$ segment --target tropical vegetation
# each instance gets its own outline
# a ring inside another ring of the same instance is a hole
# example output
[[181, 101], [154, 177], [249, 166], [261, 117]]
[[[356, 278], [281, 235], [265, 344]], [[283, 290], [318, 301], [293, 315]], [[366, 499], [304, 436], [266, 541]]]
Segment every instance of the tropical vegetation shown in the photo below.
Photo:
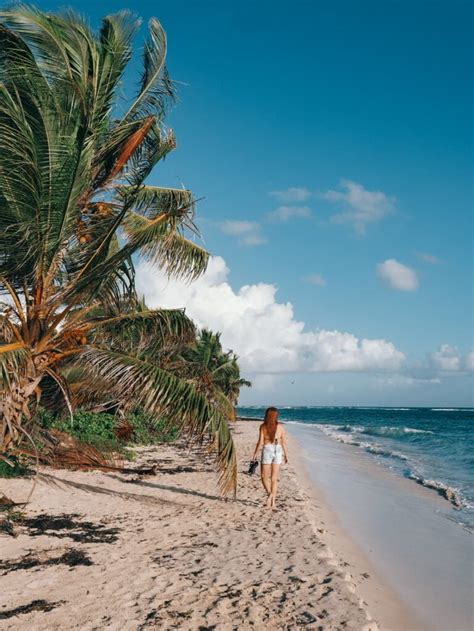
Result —
[[[77, 408], [90, 409], [97, 405], [124, 413], [139, 409], [208, 445], [216, 460], [223, 492], [235, 490], [237, 469], [235, 451], [229, 424], [229, 405], [223, 403], [223, 396], [234, 405], [241, 384], [236, 357], [219, 358], [220, 366], [203, 358], [204, 346], [212, 341], [206, 332], [196, 341], [197, 329], [182, 309], [149, 309], [136, 294], [134, 279], [137, 256], [161, 267], [169, 276], [193, 280], [205, 271], [209, 254], [196, 243], [195, 201], [190, 191], [148, 185], [147, 180], [155, 166], [176, 146], [174, 133], [163, 125], [166, 111], [174, 96], [174, 87], [166, 69], [167, 36], [157, 19], [151, 19], [141, 59], [142, 71], [135, 96], [129, 101], [121, 100], [123, 75], [132, 56], [132, 43], [141, 22], [126, 10], [104, 18], [99, 31], [95, 33], [84, 19], [71, 11], [53, 15], [21, 3], [0, 13], [0, 460], [11, 465], [22, 444], [34, 446], [39, 406], [73, 415]], [[197, 379], [193, 369], [202, 366]]]
[[220, 334], [204, 329], [198, 335], [196, 342], [183, 348], [172, 358], [174, 371], [184, 378], [192, 380], [197, 390], [203, 394], [212, 404], [220, 409], [223, 414], [230, 418], [235, 419], [235, 411], [241, 387], [251, 385], [249, 381], [241, 378], [238, 358], [233, 351], [224, 351], [220, 339]]

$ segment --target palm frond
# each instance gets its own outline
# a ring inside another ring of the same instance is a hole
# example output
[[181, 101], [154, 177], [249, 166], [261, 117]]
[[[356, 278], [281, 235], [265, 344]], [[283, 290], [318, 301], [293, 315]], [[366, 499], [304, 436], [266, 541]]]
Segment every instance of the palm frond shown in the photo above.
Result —
[[173, 86], [165, 66], [167, 50], [167, 42], [166, 33], [157, 18], [152, 18], [149, 23], [149, 36], [145, 44], [143, 55], [143, 71], [139, 93], [125, 116], [125, 119], [138, 118], [157, 112], [160, 118], [164, 115], [168, 102], [174, 98]]
[[[138, 309], [134, 312], [117, 315], [105, 315], [99, 319], [84, 320], [80, 327], [84, 331], [94, 331], [95, 337], [102, 340], [106, 339], [110, 348], [128, 348], [137, 352], [145, 344], [151, 353], [156, 353], [167, 346], [176, 346], [188, 343], [195, 337], [195, 325], [185, 314], [183, 309], [158, 309], [154, 310], [146, 309]], [[64, 330], [67, 335], [67, 325]]]
[[145, 139], [131, 157], [124, 174], [125, 178], [129, 185], [136, 186], [142, 185], [160, 160], [164, 159], [168, 154], [176, 148], [176, 141], [175, 136], [172, 130], [163, 130], [160, 123], [156, 122], [150, 129]]
[[132, 398], [136, 404], [152, 414], [165, 418], [201, 442], [206, 442], [214, 454], [220, 475], [219, 479], [220, 487], [223, 493], [235, 492], [237, 479], [237, 467], [235, 449], [227, 419], [219, 410], [209, 404], [206, 398], [187, 382], [148, 362], [139, 360], [129, 355], [91, 347], [81, 355], [80, 362], [99, 378], [109, 379], [119, 398], [127, 397]]
[[0, 345], [0, 389], [8, 388], [24, 371], [24, 369], [31, 357], [30, 351], [18, 342], [6, 345]]
[[129, 205], [135, 213], [139, 213], [150, 219], [154, 219], [163, 214], [170, 216], [182, 216], [185, 211], [194, 213], [195, 207], [195, 201], [191, 191], [184, 189], [178, 189], [153, 186], [143, 186], [139, 188], [127, 186], [119, 186], [117, 190], [120, 198], [124, 200], [132, 198]]
[[[104, 17], [99, 33], [94, 31], [83, 17], [69, 10], [51, 14], [20, 2], [0, 12], [0, 296], [9, 295], [0, 305], [0, 448], [4, 449], [26, 434], [25, 422], [30, 429], [40, 397], [45, 405], [61, 408], [82, 401], [99, 401], [105, 393], [112, 405], [130, 406], [132, 402], [181, 426], [214, 449], [224, 489], [235, 484], [236, 469], [234, 448], [227, 421], [230, 399], [224, 400], [231, 379], [221, 362], [214, 378], [221, 391], [209, 397], [190, 376], [190, 364], [184, 370], [178, 351], [195, 340], [194, 326], [181, 310], [149, 310], [136, 299], [134, 260], [141, 256], [162, 267], [166, 274], [192, 280], [205, 271], [210, 254], [191, 240], [198, 232], [194, 222], [195, 201], [190, 191], [144, 186], [154, 166], [177, 145], [173, 133], [164, 128], [163, 117], [174, 91], [165, 66], [167, 45], [165, 32], [157, 20], [152, 19], [143, 55], [143, 73], [138, 94], [128, 109], [119, 105], [119, 86], [131, 54], [131, 43], [140, 21], [126, 11]], [[92, 394], [88, 397], [77, 396], [80, 387]], [[178, 374], [171, 374], [164, 366], [176, 368]], [[81, 375], [71, 376], [80, 367]]]
[[152, 263], [162, 267], [169, 277], [180, 278], [189, 281], [196, 279], [206, 271], [209, 260], [209, 252], [178, 233], [161, 235], [159, 226], [150, 224], [136, 231], [131, 239], [132, 247], [144, 258]]
[[107, 118], [116, 102], [116, 90], [126, 67], [132, 56], [132, 40], [140, 25], [140, 20], [130, 12], [125, 10], [103, 18], [99, 36], [99, 65], [95, 83], [96, 116], [99, 121]]

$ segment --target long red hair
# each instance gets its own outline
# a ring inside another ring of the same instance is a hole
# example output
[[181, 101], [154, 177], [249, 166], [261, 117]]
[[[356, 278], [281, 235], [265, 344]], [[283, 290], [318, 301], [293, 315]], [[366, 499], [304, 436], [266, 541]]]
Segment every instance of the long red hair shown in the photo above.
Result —
[[277, 408], [273, 407], [268, 407], [265, 413], [264, 422], [264, 427], [270, 441], [274, 443], [277, 428], [278, 424], [278, 412]]

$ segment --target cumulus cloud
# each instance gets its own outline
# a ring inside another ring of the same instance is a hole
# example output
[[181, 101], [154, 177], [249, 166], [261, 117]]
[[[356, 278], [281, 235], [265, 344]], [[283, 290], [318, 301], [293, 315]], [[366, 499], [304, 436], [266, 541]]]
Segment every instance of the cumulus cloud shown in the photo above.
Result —
[[376, 268], [379, 278], [389, 287], [403, 291], [414, 291], [418, 288], [419, 282], [416, 272], [411, 268], [406, 266], [394, 259], [389, 259], [384, 262], [377, 264]]
[[422, 252], [417, 252], [417, 256], [422, 260], [430, 264], [435, 265], [441, 263], [441, 260], [437, 257], [428, 253]]
[[380, 221], [384, 217], [395, 212], [396, 199], [393, 197], [389, 197], [384, 193], [380, 191], [371, 191], [367, 190], [360, 184], [343, 178], [340, 182], [340, 186], [344, 191], [329, 190], [322, 195], [324, 199], [332, 203], [338, 204], [342, 206], [342, 212], [333, 215], [332, 220], [334, 223], [351, 224], [357, 234], [365, 234], [367, 224]]
[[311, 197], [312, 193], [307, 188], [303, 187], [291, 187], [285, 190], [273, 191], [269, 193], [272, 196], [280, 201], [285, 202], [298, 202], [305, 201]]
[[220, 223], [219, 226], [222, 232], [229, 235], [236, 236], [240, 245], [251, 246], [259, 245], [266, 242], [263, 236], [262, 237], [260, 224], [256, 222], [231, 220], [227, 220]]
[[404, 361], [404, 355], [390, 342], [380, 339], [361, 339], [350, 333], [333, 330], [320, 330], [306, 331], [304, 323], [295, 319], [292, 304], [276, 301], [276, 287], [271, 284], [261, 283], [243, 286], [235, 292], [228, 282], [229, 270], [221, 257], [212, 257], [207, 272], [198, 280], [190, 284], [179, 281], [168, 281], [158, 270], [143, 262], [137, 267], [137, 289], [144, 294], [149, 306], [170, 308], [183, 307], [199, 326], [222, 332], [222, 340], [224, 347], [232, 349], [240, 356], [243, 370], [247, 372], [268, 374], [298, 372], [364, 371], [398, 370]]
[[305, 276], [305, 281], [311, 284], [319, 286], [324, 286], [327, 284], [325, 279], [324, 278], [321, 274], [313, 274], [306, 277]]
[[442, 344], [437, 351], [431, 354], [432, 361], [435, 367], [443, 371], [458, 371], [461, 366], [461, 359], [459, 355], [457, 347], [446, 344]]
[[309, 218], [311, 214], [310, 208], [306, 206], [280, 206], [275, 210], [267, 214], [268, 219], [274, 221], [278, 221], [285, 222], [293, 218]]
[[463, 372], [467, 371], [469, 372], [474, 371], [474, 350], [472, 350], [465, 355], [460, 352], [457, 347], [449, 344], [442, 344], [438, 349], [438, 350], [430, 354], [430, 359], [432, 366], [442, 372], [448, 373]]

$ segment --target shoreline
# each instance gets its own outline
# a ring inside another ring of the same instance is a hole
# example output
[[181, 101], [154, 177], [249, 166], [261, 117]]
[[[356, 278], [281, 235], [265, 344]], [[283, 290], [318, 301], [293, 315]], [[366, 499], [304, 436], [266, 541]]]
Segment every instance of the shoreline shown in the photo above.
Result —
[[[313, 521], [321, 539], [327, 543], [330, 555], [337, 559], [340, 565], [349, 569], [352, 586], [380, 628], [386, 631], [408, 630], [413, 631], [429, 631], [416, 614], [400, 597], [389, 583], [381, 575], [367, 555], [343, 526], [340, 519], [323, 491], [311, 478], [308, 463], [304, 461], [304, 448], [289, 430], [287, 434], [292, 465], [295, 469], [297, 482], [308, 498], [308, 518]], [[240, 421], [260, 424], [263, 418], [239, 416]], [[289, 425], [283, 419], [282, 424]]]
[[[137, 449], [137, 466], [157, 464], [157, 474], [148, 476], [125, 476], [110, 473], [44, 469], [26, 512], [27, 521], [17, 527], [17, 537], [0, 536], [1, 573], [5, 585], [0, 594], [0, 625], [14, 623], [16, 630], [108, 629], [112, 630], [173, 629], [195, 630], [201, 627], [224, 631], [267, 628], [293, 630], [304, 628], [333, 629], [346, 628], [375, 631], [380, 628], [373, 619], [351, 576], [352, 568], [330, 547], [320, 531], [320, 512], [315, 517], [313, 502], [297, 467], [291, 465], [281, 472], [278, 511], [265, 510], [263, 492], [259, 477], [245, 475], [257, 435], [256, 423], [238, 421], [233, 430], [239, 456], [239, 492], [237, 501], [223, 500], [216, 492], [216, 476], [210, 463], [181, 445], [164, 445]], [[0, 480], [0, 490], [15, 499], [26, 493], [32, 480]], [[292, 462], [297, 462], [299, 449], [292, 443]]]
[[[395, 596], [388, 604], [401, 603], [400, 611], [414, 621], [401, 629], [444, 630], [448, 628], [464, 631], [472, 628], [474, 613], [472, 606], [472, 564], [473, 560], [472, 534], [462, 528], [453, 518], [449, 502], [429, 488], [418, 485], [373, 461], [368, 454], [332, 439], [315, 427], [291, 425], [291, 432], [301, 447], [304, 463], [312, 485], [336, 519], [331, 528], [330, 533], [337, 532], [337, 525], [362, 554], [362, 559], [368, 560], [375, 569], [380, 586], [387, 586]], [[390, 615], [390, 611], [383, 607], [380, 613], [368, 596], [374, 616], [389, 628], [397, 618]], [[339, 540], [339, 547], [343, 550], [344, 536]]]
[[357, 543], [349, 531], [344, 528], [336, 511], [331, 507], [329, 499], [324, 492], [311, 478], [308, 463], [304, 462], [303, 454], [304, 450], [295, 437], [289, 434], [289, 441], [291, 448], [300, 457], [295, 467], [301, 484], [312, 499], [313, 505], [312, 511], [317, 514], [323, 527], [321, 535], [342, 565], [349, 567], [357, 593], [364, 602], [380, 629], [384, 631], [398, 631], [402, 630], [419, 631], [429, 631], [413, 611], [402, 600], [393, 588], [381, 575], [368, 556]]

